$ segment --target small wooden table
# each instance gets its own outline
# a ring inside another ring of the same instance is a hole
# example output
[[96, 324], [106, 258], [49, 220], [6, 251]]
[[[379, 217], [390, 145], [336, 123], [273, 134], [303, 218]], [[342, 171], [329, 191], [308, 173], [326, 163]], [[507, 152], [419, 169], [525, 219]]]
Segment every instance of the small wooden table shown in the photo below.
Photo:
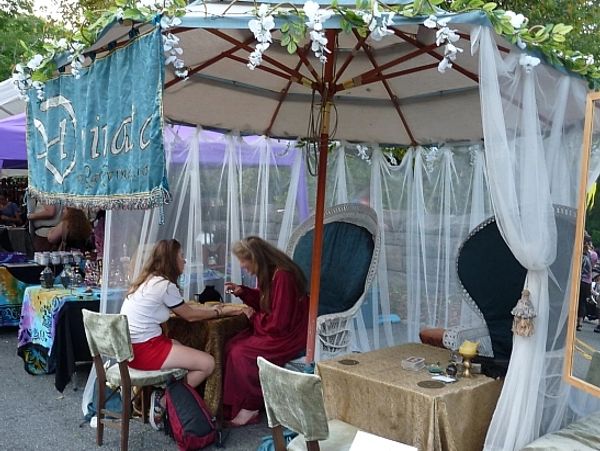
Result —
[[[340, 419], [370, 433], [411, 445], [421, 450], [439, 451], [443, 450], [462, 451], [481, 450], [503, 382], [481, 375], [462, 379], [439, 388], [424, 388], [416, 384], [422, 381], [431, 381], [431, 376], [426, 369], [414, 372], [401, 368], [401, 361], [410, 356], [424, 357], [427, 364], [438, 363], [446, 365], [450, 351], [426, 345], [413, 343], [365, 353], [354, 354], [317, 364], [317, 371], [322, 380], [325, 403], [328, 417]], [[353, 365], [339, 363], [345, 359], [359, 362]]]
[[183, 344], [206, 352], [212, 355], [215, 361], [215, 371], [204, 381], [204, 399], [211, 412], [218, 418], [221, 413], [222, 401], [223, 371], [225, 362], [224, 350], [226, 341], [249, 326], [249, 319], [243, 314], [225, 317], [194, 322], [190, 322], [178, 317], [172, 317], [163, 326], [165, 334], [169, 337], [175, 339]]

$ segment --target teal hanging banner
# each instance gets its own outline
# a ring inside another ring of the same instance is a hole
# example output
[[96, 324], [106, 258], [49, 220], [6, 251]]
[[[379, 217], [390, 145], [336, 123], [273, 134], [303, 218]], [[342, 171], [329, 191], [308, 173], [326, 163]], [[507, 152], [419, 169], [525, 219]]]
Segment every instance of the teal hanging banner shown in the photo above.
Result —
[[27, 142], [30, 195], [46, 203], [62, 203], [68, 205], [109, 209], [122, 208], [150, 208], [167, 203], [170, 197], [166, 177], [163, 141], [162, 93], [164, 78], [164, 67], [162, 37], [158, 27], [153, 32], [137, 37], [125, 46], [94, 62], [88, 67], [81, 70], [79, 79], [68, 73], [46, 83], [44, 100], [38, 100], [34, 88], [30, 92], [27, 114]]

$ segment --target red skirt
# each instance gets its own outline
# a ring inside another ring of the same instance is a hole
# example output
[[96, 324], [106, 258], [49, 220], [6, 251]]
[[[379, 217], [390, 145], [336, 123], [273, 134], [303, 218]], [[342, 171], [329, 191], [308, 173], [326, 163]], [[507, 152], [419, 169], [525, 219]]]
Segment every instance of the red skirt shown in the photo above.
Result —
[[134, 359], [128, 363], [129, 366], [136, 369], [149, 371], [161, 369], [172, 348], [173, 344], [172, 340], [167, 337], [163, 334], [141, 343], [132, 343]]

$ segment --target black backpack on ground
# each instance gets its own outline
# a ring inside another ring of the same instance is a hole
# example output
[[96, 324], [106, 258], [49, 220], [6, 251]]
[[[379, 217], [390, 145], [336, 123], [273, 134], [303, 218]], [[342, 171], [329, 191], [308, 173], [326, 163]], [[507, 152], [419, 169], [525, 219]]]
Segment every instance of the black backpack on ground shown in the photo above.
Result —
[[182, 380], [168, 382], [165, 392], [166, 408], [166, 416], [164, 420], [165, 433], [174, 438], [180, 451], [188, 451], [201, 449], [215, 442], [217, 436], [216, 421], [209, 411], [204, 401], [195, 389]]

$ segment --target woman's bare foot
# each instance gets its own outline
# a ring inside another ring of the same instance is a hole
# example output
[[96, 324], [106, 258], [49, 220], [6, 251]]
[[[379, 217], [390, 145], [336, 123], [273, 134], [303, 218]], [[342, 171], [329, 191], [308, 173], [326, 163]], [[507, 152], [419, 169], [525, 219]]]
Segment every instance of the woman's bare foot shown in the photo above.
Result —
[[258, 418], [259, 412], [258, 410], [253, 410], [253, 411], [245, 409], [241, 409], [234, 419], [230, 420], [230, 424], [236, 427], [240, 427], [253, 422]]

